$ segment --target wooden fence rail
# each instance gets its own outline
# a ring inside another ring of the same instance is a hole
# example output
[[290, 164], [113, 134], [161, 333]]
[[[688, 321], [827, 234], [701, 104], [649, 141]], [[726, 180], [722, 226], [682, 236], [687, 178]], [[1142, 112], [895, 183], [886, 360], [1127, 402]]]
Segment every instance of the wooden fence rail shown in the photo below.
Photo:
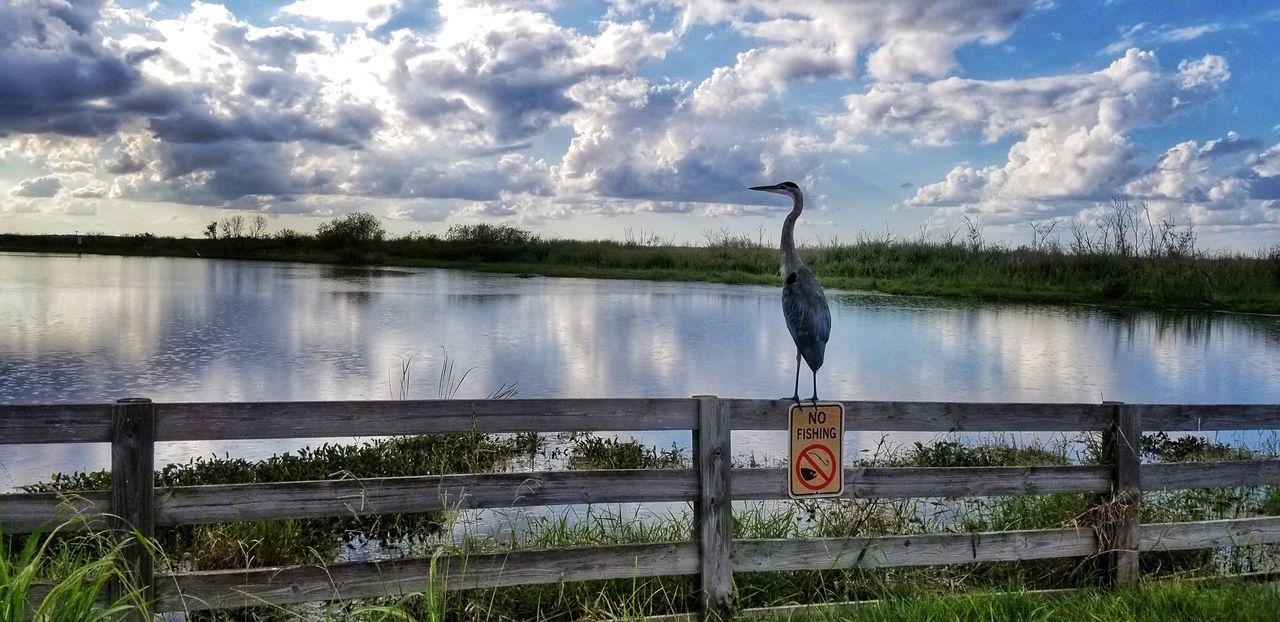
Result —
[[[732, 539], [731, 500], [786, 500], [786, 468], [730, 469], [731, 430], [784, 430], [789, 401], [698, 397], [690, 399], [488, 400], [355, 402], [165, 403], [126, 399], [114, 404], [0, 406], [0, 444], [112, 443], [112, 488], [109, 492], [0, 494], [0, 532], [11, 534], [36, 531], [72, 515], [85, 518], [80, 528], [127, 528], [149, 537], [155, 527], [241, 521], [426, 512], [453, 509], [633, 502], [690, 502], [694, 507], [693, 541], [438, 557], [434, 576], [428, 558], [224, 571], [154, 573], [141, 546], [127, 551], [131, 572], [150, 591], [157, 611], [210, 609], [395, 595], [424, 590], [428, 580], [439, 580], [447, 590], [595, 579], [699, 574], [704, 619], [730, 619], [732, 572], [742, 572], [969, 563], [1105, 555], [1117, 585], [1136, 580], [1140, 552], [1280, 543], [1280, 517], [1142, 525], [1137, 520], [1142, 491], [1280, 484], [1280, 460], [1140, 465], [1140, 432], [1280, 429], [1280, 405], [1050, 404], [909, 402], [845, 402], [847, 430], [959, 432], [1101, 432], [1109, 464], [1090, 466], [927, 468], [845, 467], [845, 498], [965, 497], [1063, 493], [1092, 493], [1118, 517], [1103, 530], [1081, 529], [774, 540]], [[167, 441], [342, 437], [475, 432], [486, 433], [691, 430], [695, 468], [667, 470], [606, 470], [446, 475], [152, 488], [154, 443]]]

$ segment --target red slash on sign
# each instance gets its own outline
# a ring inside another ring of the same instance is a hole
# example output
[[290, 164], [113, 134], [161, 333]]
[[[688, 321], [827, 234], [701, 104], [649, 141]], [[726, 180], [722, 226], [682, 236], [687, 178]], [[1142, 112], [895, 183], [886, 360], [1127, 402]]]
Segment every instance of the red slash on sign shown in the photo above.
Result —
[[811, 444], [802, 449], [795, 465], [796, 475], [801, 486], [812, 491], [818, 491], [827, 487], [834, 480], [837, 470], [840, 466], [831, 450], [822, 444]]

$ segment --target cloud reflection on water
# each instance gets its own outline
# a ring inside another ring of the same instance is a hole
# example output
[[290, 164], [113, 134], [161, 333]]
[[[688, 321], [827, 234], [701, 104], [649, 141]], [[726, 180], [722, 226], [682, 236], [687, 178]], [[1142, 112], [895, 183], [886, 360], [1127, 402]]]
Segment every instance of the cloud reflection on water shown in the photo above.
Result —
[[[472, 369], [458, 397], [481, 397], [505, 383], [517, 382], [521, 397], [684, 397], [696, 394], [766, 398], [789, 395], [796, 362], [774, 287], [518, 277], [442, 270], [354, 269], [276, 263], [160, 258], [0, 255], [0, 403], [101, 402], [134, 395], [172, 401], [387, 399], [397, 396], [400, 365], [412, 356], [410, 397], [433, 398], [446, 351], [455, 364], [455, 378]], [[821, 395], [840, 399], [985, 401], [1280, 402], [1280, 318], [1229, 314], [1111, 310], [1082, 306], [1009, 305], [830, 292], [834, 327], [825, 367], [820, 373]], [[0, 447], [0, 487], [106, 462], [104, 452]], [[186, 443], [162, 450], [166, 458], [231, 451], [251, 458], [298, 446], [298, 443]], [[747, 434], [738, 454], [781, 455], [782, 435]], [[874, 446], [880, 435], [864, 434], [850, 451]], [[687, 442], [685, 435], [655, 435], [655, 440]]]

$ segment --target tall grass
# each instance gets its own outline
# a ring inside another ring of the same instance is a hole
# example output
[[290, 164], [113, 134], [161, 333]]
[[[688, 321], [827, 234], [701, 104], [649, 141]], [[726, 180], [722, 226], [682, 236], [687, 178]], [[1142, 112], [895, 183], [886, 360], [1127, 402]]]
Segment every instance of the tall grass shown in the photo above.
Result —
[[[140, 591], [131, 585], [128, 573], [124, 571], [123, 548], [139, 540], [136, 533], [132, 539], [116, 540], [103, 533], [74, 534], [59, 540], [61, 533], [70, 523], [57, 526], [50, 534], [32, 533], [23, 538], [0, 536], [0, 620], [8, 622], [87, 622], [114, 620], [127, 611], [147, 611]], [[122, 584], [119, 597], [104, 606], [99, 604], [113, 581]], [[51, 574], [51, 566], [62, 576], [50, 586], [45, 579]], [[89, 556], [82, 555], [87, 551], [93, 551]]]
[[1047, 594], [1022, 591], [1010, 593], [974, 592], [951, 596], [923, 593], [863, 606], [820, 609], [809, 612], [779, 615], [767, 618], [772, 620], [829, 621], [852, 619], [870, 622], [1074, 622], [1085, 620], [1096, 622], [1172, 622], [1187, 621], [1260, 622], [1273, 620], [1280, 609], [1280, 594], [1272, 586], [1234, 582], [1211, 586], [1176, 582], [1150, 582], [1133, 589], [1110, 592], [1089, 589], [1065, 594]]

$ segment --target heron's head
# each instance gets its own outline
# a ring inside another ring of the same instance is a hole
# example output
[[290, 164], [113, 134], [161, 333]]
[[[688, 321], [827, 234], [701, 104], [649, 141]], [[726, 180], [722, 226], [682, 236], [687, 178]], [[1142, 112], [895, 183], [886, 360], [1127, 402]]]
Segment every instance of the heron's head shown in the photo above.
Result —
[[790, 181], [785, 181], [774, 185], [750, 187], [749, 190], [767, 192], [790, 196], [794, 198], [799, 196], [800, 192], [798, 185]]

